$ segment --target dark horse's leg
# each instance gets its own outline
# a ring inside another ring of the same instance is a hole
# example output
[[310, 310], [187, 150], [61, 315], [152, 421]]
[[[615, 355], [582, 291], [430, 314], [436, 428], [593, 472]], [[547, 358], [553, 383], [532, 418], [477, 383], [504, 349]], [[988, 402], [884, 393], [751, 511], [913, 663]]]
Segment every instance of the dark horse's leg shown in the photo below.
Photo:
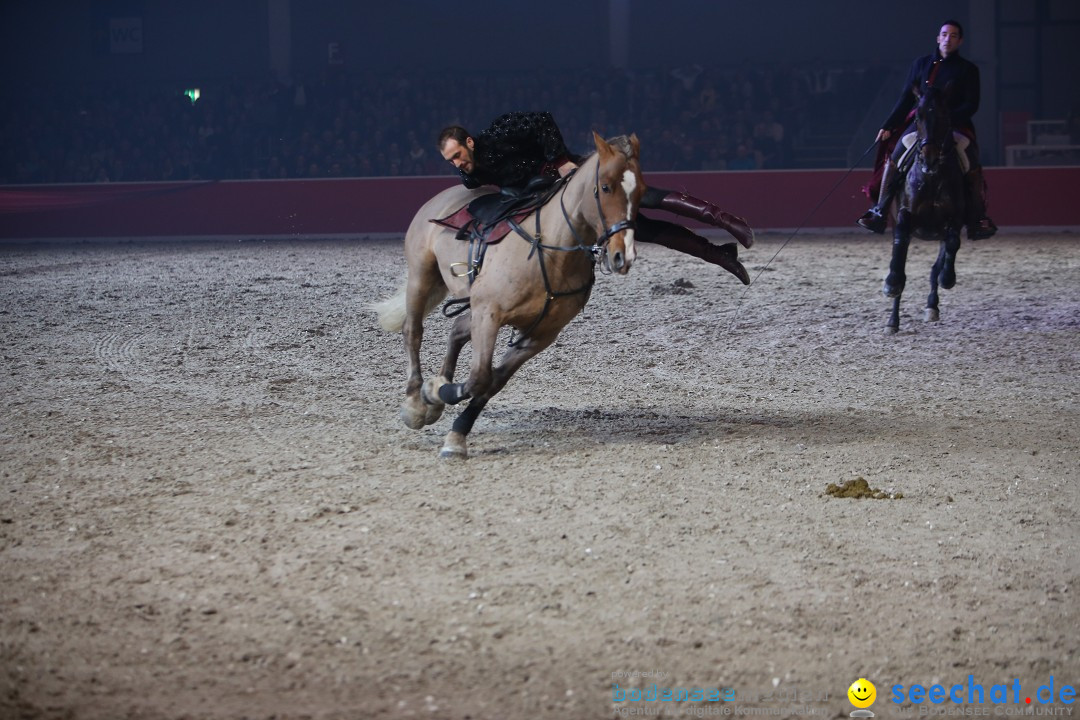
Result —
[[882, 291], [885, 296], [894, 299], [892, 310], [887, 328], [892, 332], [898, 332], [900, 299], [906, 283], [905, 267], [910, 240], [910, 220], [911, 216], [908, 210], [900, 209], [894, 229], [894, 240], [889, 272], [883, 284]]
[[932, 267], [930, 275], [930, 284], [931, 288], [927, 300], [925, 319], [929, 321], [937, 321], [939, 317], [939, 306], [938, 287], [945, 289], [952, 289], [956, 284], [955, 263], [956, 255], [961, 243], [959, 228], [949, 227], [945, 239], [941, 241], [938, 258]]
[[940, 276], [939, 277], [941, 288], [948, 290], [953, 288], [956, 283], [956, 279], [955, 264], [956, 256], [961, 244], [961, 240], [958, 228], [949, 228], [945, 239], [942, 243], [941, 256], [943, 262]]

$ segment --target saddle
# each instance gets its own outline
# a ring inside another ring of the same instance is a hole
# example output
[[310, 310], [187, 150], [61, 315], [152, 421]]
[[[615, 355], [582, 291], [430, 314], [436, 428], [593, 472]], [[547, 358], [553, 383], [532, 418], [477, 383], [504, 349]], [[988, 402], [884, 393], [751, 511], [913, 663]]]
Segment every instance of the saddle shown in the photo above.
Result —
[[445, 218], [431, 220], [431, 222], [457, 231], [456, 237], [461, 240], [469, 240], [487, 245], [496, 244], [510, 232], [514, 226], [547, 202], [569, 178], [538, 176], [521, 188], [506, 187], [497, 192], [480, 196]]
[[[971, 140], [961, 132], [954, 131], [953, 136], [955, 144], [955, 152], [956, 160], [959, 164], [962, 174], [966, 175], [970, 169], [970, 163], [967, 156], [966, 150]], [[913, 132], [904, 135], [901, 140], [906, 149], [902, 156], [900, 164], [901, 168], [910, 168], [910, 163], [914, 156], [914, 149], [918, 140], [917, 133]]]

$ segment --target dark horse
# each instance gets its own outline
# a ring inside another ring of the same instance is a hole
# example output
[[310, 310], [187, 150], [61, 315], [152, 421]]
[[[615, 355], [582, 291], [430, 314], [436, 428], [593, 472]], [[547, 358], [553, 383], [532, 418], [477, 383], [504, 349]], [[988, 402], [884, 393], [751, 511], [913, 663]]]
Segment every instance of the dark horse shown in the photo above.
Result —
[[906, 283], [905, 267], [911, 235], [927, 240], [940, 239], [940, 251], [930, 273], [931, 290], [927, 300], [925, 320], [938, 321], [938, 288], [951, 289], [956, 284], [955, 261], [961, 243], [960, 232], [965, 216], [965, 198], [962, 171], [956, 139], [952, 129], [946, 96], [951, 87], [940, 88], [928, 87], [923, 93], [917, 86], [912, 89], [918, 98], [915, 114], [916, 124], [914, 162], [907, 174], [897, 202], [891, 263], [882, 290], [886, 296], [894, 299], [887, 332], [898, 332], [900, 299]]

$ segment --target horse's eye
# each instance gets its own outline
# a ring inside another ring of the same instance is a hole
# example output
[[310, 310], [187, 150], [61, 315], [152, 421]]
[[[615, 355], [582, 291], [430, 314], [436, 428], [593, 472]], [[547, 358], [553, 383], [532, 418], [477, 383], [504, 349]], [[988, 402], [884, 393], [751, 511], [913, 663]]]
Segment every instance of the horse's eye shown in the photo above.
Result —
[[606, 194], [610, 194], [611, 190], [610, 186], [606, 184], [602, 184], [604, 185], [601, 185], [601, 190]]

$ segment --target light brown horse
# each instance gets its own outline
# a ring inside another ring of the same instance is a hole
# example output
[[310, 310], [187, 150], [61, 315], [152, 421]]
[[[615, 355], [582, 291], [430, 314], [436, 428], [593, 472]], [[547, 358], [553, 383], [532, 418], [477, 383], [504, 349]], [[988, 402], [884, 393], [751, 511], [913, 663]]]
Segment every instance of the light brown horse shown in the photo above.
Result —
[[[406, 285], [394, 296], [373, 306], [384, 330], [402, 332], [408, 361], [406, 395], [399, 414], [407, 426], [415, 430], [439, 420], [445, 405], [470, 400], [446, 436], [439, 455], [450, 459], [467, 457], [466, 437], [488, 400], [501, 390], [521, 365], [549, 346], [566, 324], [584, 308], [593, 286], [595, 264], [602, 256], [612, 270], [624, 275], [635, 261], [634, 222], [644, 185], [638, 160], [640, 147], [636, 136], [615, 138], [609, 143], [594, 133], [595, 151], [545, 205], [524, 219], [504, 240], [487, 248], [478, 272], [470, 255], [470, 242], [455, 238], [455, 231], [430, 221], [448, 216], [485, 191], [456, 186], [443, 191], [423, 205], [411, 223], [404, 241], [407, 270]], [[458, 299], [467, 298], [470, 311], [455, 317], [440, 375], [424, 382], [419, 361], [424, 318], [449, 294]], [[469, 376], [463, 384], [452, 382], [460, 350], [471, 340], [474, 346]], [[497, 367], [492, 366], [497, 334], [504, 325], [516, 329], [516, 336]]]

